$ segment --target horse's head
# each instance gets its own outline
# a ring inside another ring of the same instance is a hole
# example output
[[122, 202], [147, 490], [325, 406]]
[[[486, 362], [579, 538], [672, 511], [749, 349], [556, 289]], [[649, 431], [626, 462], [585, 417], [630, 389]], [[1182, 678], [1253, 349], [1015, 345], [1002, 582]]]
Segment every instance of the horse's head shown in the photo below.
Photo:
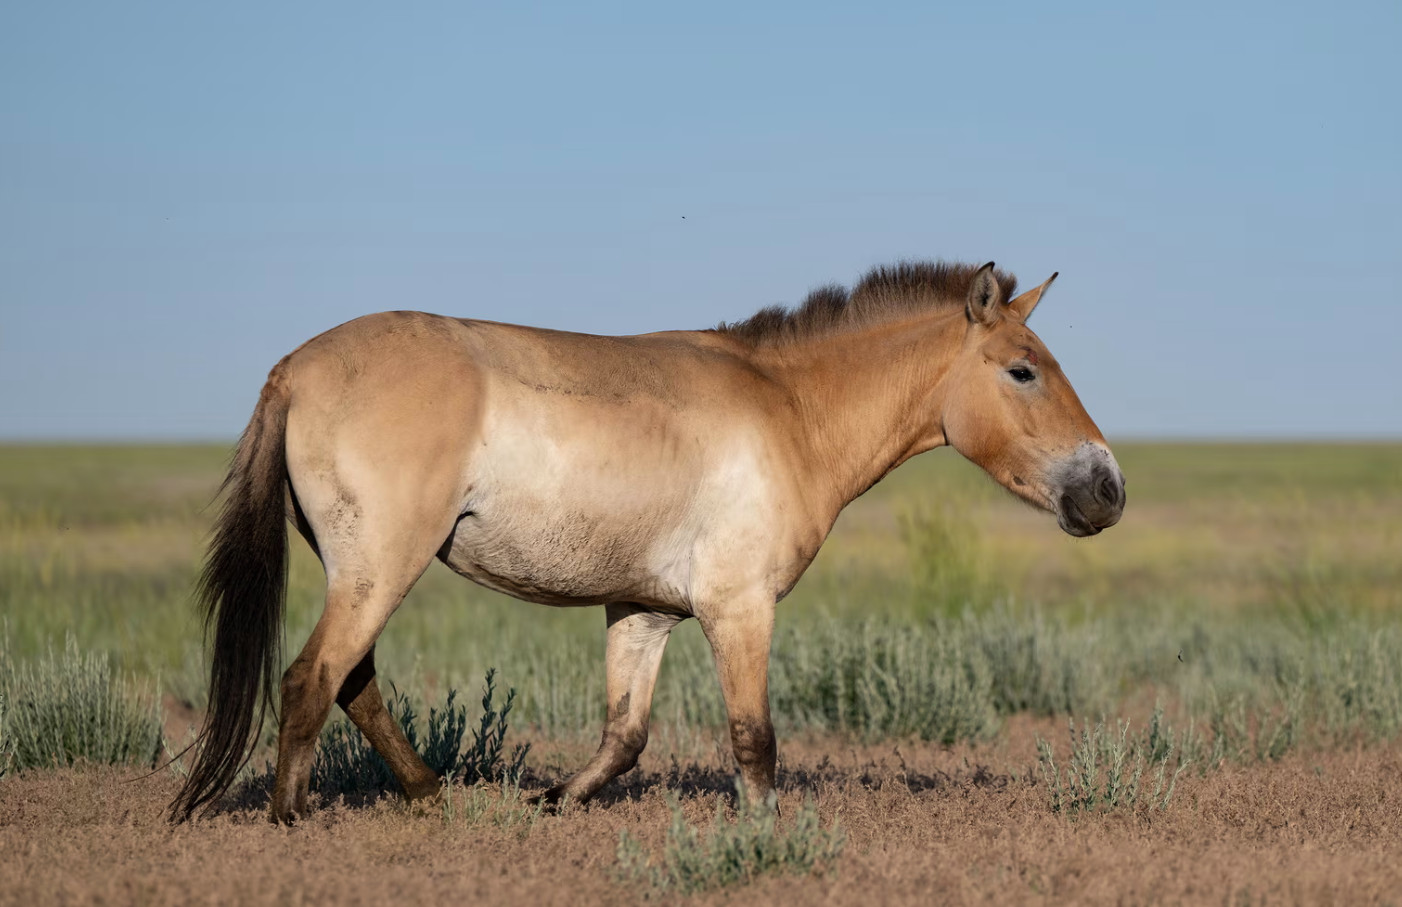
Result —
[[948, 377], [943, 420], [946, 441], [1016, 495], [1057, 516], [1061, 529], [1074, 536], [1091, 536], [1119, 521], [1126, 501], [1124, 476], [1101, 434], [1056, 361], [1025, 321], [1055, 277], [1010, 301], [1003, 299], [998, 276], [989, 262], [973, 278], [966, 305], [968, 328], [965, 341]]

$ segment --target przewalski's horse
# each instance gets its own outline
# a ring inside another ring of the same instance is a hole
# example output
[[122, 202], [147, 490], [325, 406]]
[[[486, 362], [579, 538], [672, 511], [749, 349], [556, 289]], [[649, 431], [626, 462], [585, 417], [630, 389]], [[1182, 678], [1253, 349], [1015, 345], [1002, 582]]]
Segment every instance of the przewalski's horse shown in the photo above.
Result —
[[278, 681], [289, 520], [321, 557], [328, 581], [324, 611], [301, 653], [281, 677], [280, 736], [272, 816], [285, 822], [305, 813], [314, 744], [333, 704], [339, 704], [391, 767], [410, 799], [437, 792], [440, 781], [412, 750], [382, 702], [375, 678], [374, 646], [389, 617], [435, 556], [464, 577], [527, 601], [559, 606], [604, 605], [607, 619], [607, 715], [601, 746], [585, 767], [545, 795], [584, 801], [635, 763], [646, 742], [655, 680], [668, 635], [681, 620], [697, 617], [714, 652], [740, 774], [753, 796], [773, 791], [776, 752], [769, 707], [767, 673], [775, 606], [808, 567], [843, 507], [909, 457], [948, 443], [1016, 495], [1053, 514], [1071, 535], [1090, 536], [1121, 518], [1124, 476], [1052, 355], [1024, 323], [1051, 281], [1012, 299], [1016, 281], [991, 265], [907, 264], [873, 270], [850, 292], [834, 287], [814, 291], [797, 310], [767, 309], [746, 321], [714, 329], [607, 338], [401, 311], [362, 317], [318, 336], [276, 364], [238, 446], [199, 590], [213, 637], [209, 714], [195, 765], [171, 810], [180, 819], [217, 800], [248, 756]]

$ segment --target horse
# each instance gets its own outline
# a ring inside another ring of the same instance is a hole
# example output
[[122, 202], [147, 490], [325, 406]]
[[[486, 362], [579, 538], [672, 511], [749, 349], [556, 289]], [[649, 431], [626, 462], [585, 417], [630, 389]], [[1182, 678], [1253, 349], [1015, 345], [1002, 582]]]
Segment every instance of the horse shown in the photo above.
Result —
[[[585, 801], [635, 763], [647, 743], [654, 683], [669, 635], [683, 619], [697, 618], [714, 653], [740, 778], [750, 797], [767, 798], [775, 789], [776, 747], [768, 695], [768, 666], [775, 609], [814, 558], [842, 509], [910, 456], [949, 445], [1018, 497], [1053, 515], [1071, 536], [1092, 536], [1121, 519], [1125, 476], [1052, 354], [1024, 324], [1056, 276], [1016, 297], [1015, 277], [988, 265], [906, 262], [871, 270], [851, 289], [823, 286], [793, 309], [770, 306], [747, 320], [706, 330], [603, 337], [399, 310], [357, 318], [313, 338], [276, 363], [235, 449], [197, 591], [211, 645], [209, 709], [193, 765], [169, 812], [175, 822], [214, 808], [252, 752], [277, 687], [281, 702], [272, 821], [291, 824], [306, 814], [315, 740], [336, 703], [393, 770], [408, 799], [435, 795], [442, 781], [421, 760], [385, 707], [376, 681], [375, 642], [414, 583], [435, 558], [469, 580], [528, 602], [557, 606], [603, 605], [606, 619], [606, 715], [600, 747], [583, 768], [543, 794], [546, 802]], [[324, 609], [301, 652], [278, 678], [290, 522], [318, 554], [327, 576]]]

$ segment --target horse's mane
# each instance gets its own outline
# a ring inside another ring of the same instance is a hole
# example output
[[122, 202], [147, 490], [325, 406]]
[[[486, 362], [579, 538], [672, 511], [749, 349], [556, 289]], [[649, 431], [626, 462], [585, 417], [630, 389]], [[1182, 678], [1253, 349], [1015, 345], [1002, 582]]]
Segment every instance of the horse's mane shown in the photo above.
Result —
[[[800, 305], [791, 309], [776, 305], [764, 308], [746, 320], [719, 324], [716, 331], [754, 346], [779, 346], [913, 316], [922, 312], [963, 308], [974, 276], [980, 266], [960, 263], [903, 261], [894, 265], [873, 268], [851, 290], [836, 284], [821, 287], [810, 292]], [[1004, 301], [1012, 299], [1016, 290], [1016, 277], [995, 268], [994, 275], [1001, 288]]]

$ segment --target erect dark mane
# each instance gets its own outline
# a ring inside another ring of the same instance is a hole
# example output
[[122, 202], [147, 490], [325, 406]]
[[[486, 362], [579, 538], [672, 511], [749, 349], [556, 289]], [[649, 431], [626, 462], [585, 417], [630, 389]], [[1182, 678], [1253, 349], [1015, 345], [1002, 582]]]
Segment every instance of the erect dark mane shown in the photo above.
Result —
[[[828, 285], [811, 291], [800, 305], [791, 309], [778, 305], [766, 307], [744, 321], [720, 324], [715, 330], [755, 346], [777, 346], [908, 317], [927, 311], [964, 308], [973, 277], [980, 266], [960, 263], [907, 261], [872, 269], [850, 290], [838, 285]], [[994, 274], [1002, 290], [1004, 301], [1012, 299], [1016, 291], [1016, 277], [996, 269]]]

